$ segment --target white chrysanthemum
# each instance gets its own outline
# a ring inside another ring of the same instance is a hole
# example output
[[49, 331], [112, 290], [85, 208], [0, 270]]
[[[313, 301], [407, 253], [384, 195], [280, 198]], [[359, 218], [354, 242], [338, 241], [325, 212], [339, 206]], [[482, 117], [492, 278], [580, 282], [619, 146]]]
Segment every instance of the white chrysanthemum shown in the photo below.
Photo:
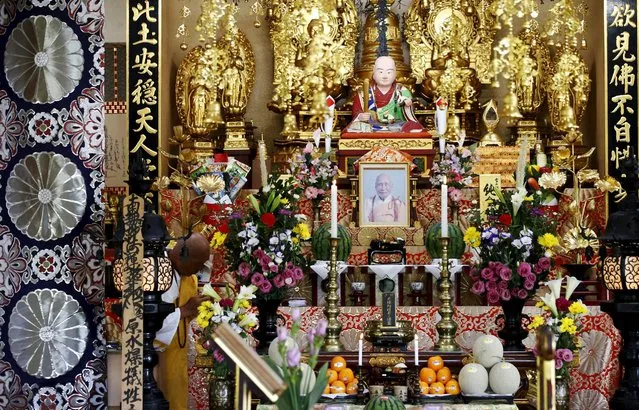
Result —
[[566, 183], [566, 175], [561, 172], [552, 171], [554, 172], [546, 173], [542, 174], [539, 180], [539, 185], [546, 189], [556, 189], [562, 186]]

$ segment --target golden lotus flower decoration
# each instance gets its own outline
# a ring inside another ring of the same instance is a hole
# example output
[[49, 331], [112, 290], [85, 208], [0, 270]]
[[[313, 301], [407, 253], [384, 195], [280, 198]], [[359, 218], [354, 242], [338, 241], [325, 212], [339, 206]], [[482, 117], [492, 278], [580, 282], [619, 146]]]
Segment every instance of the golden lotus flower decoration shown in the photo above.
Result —
[[216, 175], [206, 175], [199, 178], [196, 183], [197, 187], [203, 192], [208, 194], [212, 193], [216, 193], [224, 189], [225, 185], [224, 181], [220, 176]]

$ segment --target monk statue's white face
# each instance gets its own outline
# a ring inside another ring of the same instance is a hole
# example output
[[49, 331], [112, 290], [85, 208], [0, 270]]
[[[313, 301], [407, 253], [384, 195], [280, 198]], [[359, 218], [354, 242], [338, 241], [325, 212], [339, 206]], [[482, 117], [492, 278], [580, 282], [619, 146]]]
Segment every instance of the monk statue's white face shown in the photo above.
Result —
[[385, 87], [389, 87], [395, 82], [396, 76], [396, 66], [394, 61], [391, 57], [387, 56], [383, 56], [377, 58], [375, 62], [373, 74], [373, 78], [375, 82], [378, 86]]

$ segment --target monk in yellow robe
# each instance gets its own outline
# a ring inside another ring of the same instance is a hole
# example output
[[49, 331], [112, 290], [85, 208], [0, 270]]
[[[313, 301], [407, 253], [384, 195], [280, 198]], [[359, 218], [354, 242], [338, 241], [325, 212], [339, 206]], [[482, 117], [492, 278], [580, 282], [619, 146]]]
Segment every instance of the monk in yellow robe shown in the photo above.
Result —
[[162, 295], [163, 302], [176, 303], [176, 310], [165, 319], [161, 330], [157, 332], [156, 341], [167, 346], [165, 351], [160, 353], [161, 369], [162, 390], [169, 403], [171, 410], [187, 410], [188, 394], [188, 371], [187, 355], [189, 346], [187, 341], [190, 330], [190, 323], [198, 313], [197, 309], [201, 303], [209, 298], [198, 294], [196, 274], [209, 259], [210, 253], [209, 243], [203, 235], [194, 232], [187, 240], [185, 245], [183, 240], [178, 241], [175, 247], [169, 252], [169, 256], [178, 275], [175, 276], [171, 288]]
[[365, 217], [368, 222], [383, 224], [383, 223], [398, 224], [406, 221], [407, 209], [405, 202], [398, 197], [392, 195], [393, 184], [390, 178], [386, 173], [382, 173], [377, 176], [375, 183], [375, 188], [376, 194], [366, 199], [365, 206]]

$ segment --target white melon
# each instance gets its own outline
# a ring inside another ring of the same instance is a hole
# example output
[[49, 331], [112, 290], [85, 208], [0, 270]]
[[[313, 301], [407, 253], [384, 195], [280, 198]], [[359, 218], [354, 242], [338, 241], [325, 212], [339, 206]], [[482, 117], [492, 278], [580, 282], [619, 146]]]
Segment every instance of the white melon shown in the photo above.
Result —
[[517, 392], [520, 386], [520, 374], [517, 368], [512, 364], [508, 362], [501, 362], [492, 367], [489, 374], [489, 382], [492, 392], [499, 394], [513, 394]]
[[496, 364], [503, 360], [503, 346], [500, 340], [496, 337], [492, 335], [482, 335], [476, 339], [473, 345], [473, 356], [475, 360], [487, 369], [489, 369]]
[[313, 370], [309, 365], [305, 363], [300, 364], [302, 375], [300, 386], [300, 395], [304, 396], [308, 394], [312, 390], [315, 385], [316, 381], [316, 376]]
[[488, 372], [483, 366], [477, 363], [471, 363], [464, 366], [461, 370], [458, 378], [461, 391], [465, 394], [484, 394], [488, 387]]

